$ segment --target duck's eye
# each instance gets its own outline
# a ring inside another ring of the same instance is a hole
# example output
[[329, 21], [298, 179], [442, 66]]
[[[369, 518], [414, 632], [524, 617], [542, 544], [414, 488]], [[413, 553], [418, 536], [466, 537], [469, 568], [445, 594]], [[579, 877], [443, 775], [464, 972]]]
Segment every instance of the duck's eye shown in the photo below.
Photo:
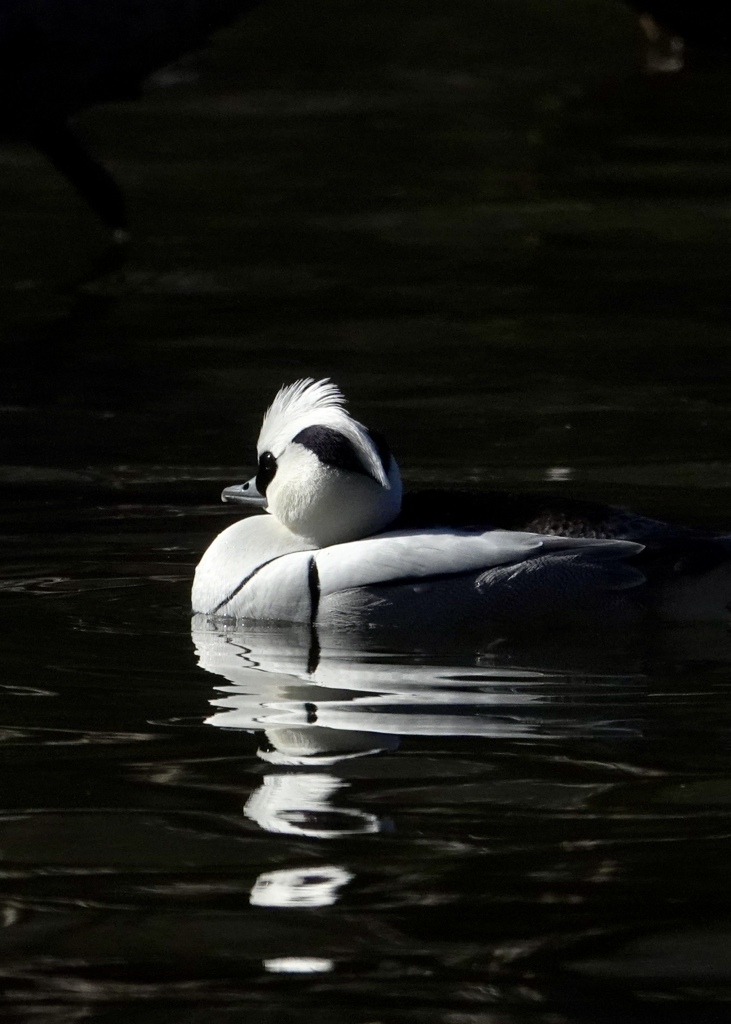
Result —
[[259, 459], [258, 468], [255, 480], [257, 490], [262, 495], [266, 494], [267, 487], [275, 475], [277, 470], [277, 463], [276, 459], [271, 452], [268, 451], [261, 454]]

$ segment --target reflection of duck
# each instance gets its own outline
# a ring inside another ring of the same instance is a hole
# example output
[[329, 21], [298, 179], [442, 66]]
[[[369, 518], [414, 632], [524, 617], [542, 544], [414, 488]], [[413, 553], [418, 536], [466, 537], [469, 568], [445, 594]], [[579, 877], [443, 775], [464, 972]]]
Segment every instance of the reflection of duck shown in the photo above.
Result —
[[294, 907], [315, 907], [330, 906], [337, 902], [341, 889], [355, 877], [348, 871], [337, 865], [319, 865], [315, 867], [274, 870], [261, 874], [252, 889], [250, 899], [252, 905], [261, 906]]
[[273, 774], [265, 776], [260, 787], [251, 795], [244, 808], [245, 815], [269, 832], [325, 839], [338, 838], [348, 835], [376, 833], [381, 827], [378, 816], [358, 809], [333, 806], [330, 801], [348, 783], [331, 775], [305, 772], [298, 774]]
[[624, 613], [651, 603], [673, 617], [719, 617], [731, 594], [731, 540], [673, 527], [611, 507], [575, 500], [433, 491], [403, 496], [398, 467], [385, 442], [347, 414], [341, 392], [327, 381], [304, 380], [281, 390], [265, 416], [258, 443], [258, 472], [251, 481], [224, 489], [223, 500], [262, 507], [270, 514], [237, 521], [214, 540], [197, 567], [192, 595], [194, 611], [228, 618], [334, 624], [389, 622], [418, 623], [421, 629], [560, 614], [571, 615], [598, 611]]
[[[595, 652], [593, 675], [565, 673], [549, 669], [502, 667], [486, 655], [478, 657], [478, 664], [451, 663], [425, 657], [410, 660], [368, 651], [353, 636], [348, 647], [339, 636], [334, 647], [323, 641], [316, 666], [309, 657], [307, 631], [271, 626], [245, 632], [217, 628], [196, 618], [193, 631], [200, 667], [219, 677], [210, 726], [264, 734], [257, 754], [267, 765], [267, 772], [246, 801], [243, 814], [267, 831], [319, 839], [391, 831], [394, 825], [390, 818], [352, 804], [358, 798], [349, 781], [355, 759], [395, 754], [403, 737], [472, 737], [537, 742], [572, 736], [627, 738], [638, 734], [636, 690], [643, 678], [608, 672], [601, 652]], [[369, 769], [362, 761], [354, 776], [364, 779], [372, 769], [379, 778], [392, 773], [398, 779], [406, 768], [393, 757]], [[536, 799], [530, 783], [522, 784], [523, 799]], [[493, 798], [505, 799], [498, 782]]]
[[[536, 667], [505, 664], [486, 654], [469, 660], [424, 656], [410, 660], [370, 650], [353, 634], [348, 645], [325, 635], [316, 662], [312, 660], [307, 634], [273, 626], [242, 632], [219, 629], [196, 616], [193, 632], [199, 667], [226, 681], [216, 683], [215, 712], [207, 721], [216, 727], [263, 732], [267, 740], [258, 753], [263, 760], [284, 769], [306, 768], [320, 772], [335, 764], [397, 748], [402, 736], [468, 736], [496, 738], [546, 738], [576, 734], [628, 734], [634, 726], [621, 720], [618, 708], [605, 717], [616, 696], [626, 700], [635, 683], [643, 684], [631, 659], [608, 660], [594, 649], [586, 666], [571, 670], [553, 667], [540, 650], [534, 653]], [[594, 690], [602, 693], [602, 704], [598, 716]]]
[[52, 0], [5, 0], [0, 11], [0, 131], [28, 141], [44, 154], [74, 186], [107, 226], [121, 238], [127, 227], [124, 198], [111, 174], [87, 153], [69, 126], [68, 119], [89, 105], [133, 97], [149, 75], [186, 52], [203, 45], [211, 33], [251, 7], [257, 0]]

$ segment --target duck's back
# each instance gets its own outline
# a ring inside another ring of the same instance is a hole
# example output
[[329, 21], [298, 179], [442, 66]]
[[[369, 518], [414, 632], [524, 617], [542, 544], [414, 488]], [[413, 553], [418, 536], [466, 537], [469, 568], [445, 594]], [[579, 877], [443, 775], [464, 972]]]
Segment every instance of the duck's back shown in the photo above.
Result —
[[731, 536], [671, 524], [608, 504], [570, 497], [527, 493], [426, 490], [404, 494], [401, 515], [393, 527], [422, 529], [440, 525], [462, 528], [487, 525], [496, 529], [523, 531], [545, 536], [632, 541], [643, 545], [643, 550], [633, 558], [633, 564], [643, 572], [650, 587], [658, 588], [658, 602], [678, 617], [705, 618], [721, 616], [731, 598]]
[[403, 498], [402, 511], [393, 528], [402, 529], [425, 529], [438, 527], [467, 528], [486, 527], [576, 538], [620, 539], [646, 543], [653, 538], [689, 536], [691, 532], [608, 504], [563, 496], [496, 491], [488, 492], [454, 491], [430, 489], [406, 493]]
[[587, 603], [614, 603], [614, 595], [642, 584], [645, 576], [627, 562], [639, 546], [621, 541], [550, 537], [515, 531], [442, 529], [392, 531], [324, 548], [313, 548], [266, 515], [239, 521], [214, 540], [197, 567], [193, 590], [193, 610], [209, 615], [261, 621], [307, 622], [311, 624], [396, 623], [433, 628], [512, 619], [515, 615], [533, 617], [586, 609]]

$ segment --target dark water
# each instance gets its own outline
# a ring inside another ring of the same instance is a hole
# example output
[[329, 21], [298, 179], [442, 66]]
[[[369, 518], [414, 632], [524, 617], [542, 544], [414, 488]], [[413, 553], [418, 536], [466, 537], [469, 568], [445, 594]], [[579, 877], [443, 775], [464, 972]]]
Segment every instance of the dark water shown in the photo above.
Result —
[[65, 1022], [403, 1022], [462, 1024], [725, 1020], [731, 995], [730, 814], [731, 639], [724, 624], [621, 631], [599, 629], [432, 644], [424, 637], [325, 638], [319, 667], [308, 673], [308, 640], [291, 631], [221, 632], [189, 621], [189, 585], [199, 554], [232, 515], [216, 502], [221, 486], [248, 476], [260, 415], [282, 381], [330, 374], [344, 389], [357, 416], [387, 432], [409, 482], [556, 488], [707, 526], [729, 526], [731, 195], [731, 69], [701, 66], [673, 77], [642, 76], [643, 42], [628, 11], [609, 0], [370, 4], [289, 1], [262, 6], [196, 61], [193, 80], [84, 117], [84, 131], [126, 188], [136, 236], [124, 270], [89, 277], [106, 244], [91, 215], [30, 149], [5, 148], [0, 166], [0, 364], [2, 681], [0, 685], [3, 1020]]

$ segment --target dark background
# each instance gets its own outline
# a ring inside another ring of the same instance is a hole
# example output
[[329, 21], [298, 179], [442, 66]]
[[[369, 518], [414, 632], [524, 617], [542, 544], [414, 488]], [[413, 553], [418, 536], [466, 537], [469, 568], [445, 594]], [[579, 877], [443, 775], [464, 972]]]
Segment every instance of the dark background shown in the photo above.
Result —
[[[699, 53], [680, 74], [645, 75], [646, 43], [633, 12], [614, 0], [311, 1], [269, 0], [140, 99], [85, 111], [77, 127], [125, 190], [133, 234], [124, 265], [104, 270], [110, 241], [92, 213], [33, 149], [16, 141], [0, 151], [0, 608], [3, 614], [0, 696], [0, 970], [8, 1021], [213, 1024], [230, 1021], [485, 1024], [725, 1020], [729, 994], [729, 640], [725, 624], [622, 633], [556, 631], [541, 644], [410, 648], [333, 653], [327, 678], [307, 678], [293, 637], [190, 636], [189, 587], [200, 553], [233, 514], [218, 503], [221, 486], [250, 476], [259, 421], [278, 387], [301, 376], [333, 376], [357, 417], [386, 432], [408, 482], [554, 489], [612, 500], [659, 516], [729, 528], [730, 68]], [[315, 887], [339, 876], [332, 903], [256, 905], [250, 895], [272, 871], [311, 871]], [[308, 729], [305, 707], [331, 725]]]

